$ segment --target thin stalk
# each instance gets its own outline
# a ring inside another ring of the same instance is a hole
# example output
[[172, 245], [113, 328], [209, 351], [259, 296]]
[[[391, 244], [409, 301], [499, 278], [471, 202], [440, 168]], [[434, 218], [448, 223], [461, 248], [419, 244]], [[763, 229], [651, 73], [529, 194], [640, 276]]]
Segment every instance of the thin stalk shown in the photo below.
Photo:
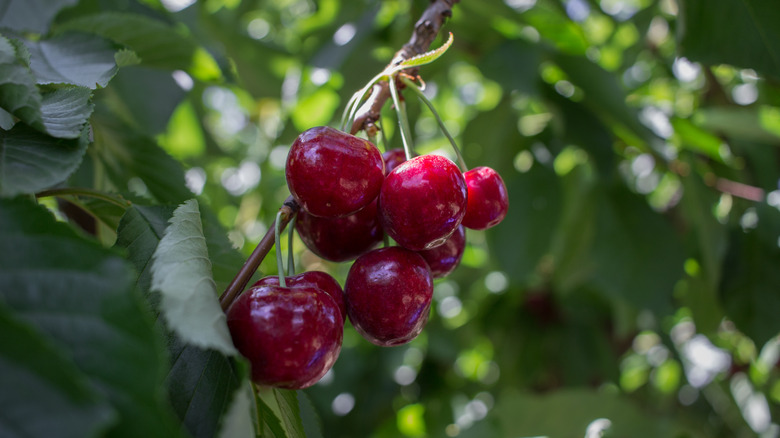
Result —
[[381, 135], [383, 151], [384, 149], [385, 153], [388, 149], [386, 133], [383, 126], [382, 120], [381, 116], [377, 121], [378, 127], [379, 125], [379, 130]]
[[281, 236], [281, 216], [283, 212], [279, 211], [276, 216], [275, 224], [274, 229], [274, 233], [276, 252], [276, 257], [278, 273], [279, 283], [281, 287], [286, 287], [285, 273], [283, 264], [283, 260], [282, 256], [280, 234]]
[[57, 189], [51, 189], [40, 192], [34, 195], [37, 198], [53, 197], [72, 196], [85, 196], [100, 199], [125, 209], [131, 206], [131, 202], [120, 197], [110, 195], [106, 193], [97, 190], [86, 188], [59, 188]]
[[407, 87], [412, 90], [417, 94], [421, 101], [425, 103], [434, 116], [442, 132], [450, 142], [462, 171], [465, 172], [469, 170], [461, 153], [460, 150], [455, 141], [447, 129], [444, 123], [431, 101], [427, 98], [421, 89], [411, 80], [405, 77], [401, 76], [401, 79]]
[[397, 88], [395, 82], [395, 78], [390, 78], [389, 85], [391, 95], [399, 122], [401, 133], [402, 141], [407, 161], [413, 158], [412, 148], [413, 150], [410, 130], [405, 105], [400, 101]]
[[290, 223], [290, 227], [288, 231], [288, 257], [287, 272], [287, 276], [292, 277], [295, 273], [294, 254], [293, 250], [294, 242], [294, 237], [295, 223], [297, 219], [297, 214], [292, 217]]

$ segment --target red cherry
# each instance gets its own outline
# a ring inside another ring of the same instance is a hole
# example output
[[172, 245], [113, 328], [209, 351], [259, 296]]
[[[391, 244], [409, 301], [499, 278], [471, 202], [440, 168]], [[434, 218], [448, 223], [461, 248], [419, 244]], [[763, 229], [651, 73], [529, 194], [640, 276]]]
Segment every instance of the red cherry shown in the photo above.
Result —
[[285, 174], [290, 192], [301, 207], [312, 215], [326, 217], [337, 217], [349, 215], [368, 205], [378, 194], [384, 178], [384, 164], [380, 153], [376, 147], [368, 141], [328, 127], [316, 127], [307, 130], [300, 134], [291, 147], [287, 158]]
[[377, 204], [376, 200], [352, 215], [336, 218], [324, 218], [311, 215], [304, 211], [300, 211], [296, 220], [296, 230], [307, 247], [321, 258], [336, 262], [341, 262], [354, 259], [377, 245], [383, 239], [383, 233], [377, 214]]
[[381, 155], [385, 164], [385, 174], [388, 174], [400, 164], [406, 161], [405, 150], [398, 148], [386, 151]]
[[284, 287], [269, 285], [262, 285], [251, 288], [238, 297], [227, 311], [227, 321], [235, 346], [250, 362], [252, 379], [256, 384], [292, 389], [301, 389], [313, 385], [333, 366], [340, 352], [343, 334], [343, 322], [335, 301], [328, 295], [313, 287]]
[[380, 346], [392, 346], [407, 343], [413, 339], [421, 332], [428, 320], [433, 292], [433, 282], [430, 269], [424, 260], [418, 253], [396, 246], [374, 250], [359, 257], [350, 268], [345, 285], [345, 296], [349, 318], [356, 330], [370, 342]]
[[428, 250], [418, 251], [428, 264], [431, 270], [433, 278], [442, 278], [450, 274], [459, 264], [462, 258], [466, 243], [465, 234], [465, 227], [459, 226], [453, 234], [442, 245]]
[[501, 222], [507, 214], [509, 203], [507, 189], [500, 175], [490, 167], [477, 167], [464, 173], [464, 178], [468, 187], [468, 206], [462, 224], [468, 228], [478, 230], [490, 228]]
[[[286, 286], [291, 288], [304, 287], [313, 287], [327, 294], [334, 300], [342, 314], [342, 320], [346, 319], [346, 308], [344, 298], [343, 291], [339, 283], [330, 275], [321, 271], [308, 271], [289, 277], [285, 277]], [[268, 285], [279, 286], [279, 280], [278, 276], [267, 276], [254, 283], [252, 287], [264, 285]]]
[[385, 179], [379, 197], [380, 221], [385, 231], [400, 245], [415, 251], [429, 249], [442, 244], [455, 230], [461, 222], [466, 211], [467, 199], [467, 188], [462, 174], [454, 163], [445, 157], [437, 155], [421, 155], [399, 165]]

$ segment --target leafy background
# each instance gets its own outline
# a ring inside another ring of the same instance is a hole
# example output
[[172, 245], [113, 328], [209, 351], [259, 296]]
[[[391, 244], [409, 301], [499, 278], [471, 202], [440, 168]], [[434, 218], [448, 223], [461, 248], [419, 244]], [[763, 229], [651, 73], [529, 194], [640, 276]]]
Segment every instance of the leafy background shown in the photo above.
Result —
[[[287, 149], [299, 131], [324, 123], [336, 126], [345, 102], [404, 45], [426, 0], [278, 1], [203, 0], [1, 0], [0, 5], [0, 330], [0, 436], [286, 437], [507, 436], [726, 437], [779, 436], [780, 193], [778, 189], [780, 132], [780, 9], [768, 1], [640, 0], [461, 0], [444, 30], [454, 32], [455, 44], [442, 58], [422, 69], [428, 93], [473, 166], [488, 165], [502, 173], [510, 192], [510, 213], [500, 227], [471, 233], [462, 266], [437, 284], [431, 322], [420, 337], [407, 346], [385, 349], [372, 346], [347, 326], [340, 360], [322, 382], [302, 392], [250, 388], [246, 365], [226, 338], [214, 296], [223, 290], [264, 233], [288, 192], [282, 175]], [[447, 143], [427, 109], [408, 99], [417, 152], [449, 153]], [[296, 240], [293, 250], [300, 270], [325, 269], [343, 282], [349, 265], [321, 261]], [[401, 146], [395, 118], [388, 107], [383, 123], [388, 147]], [[193, 248], [157, 252], [188, 236], [198, 238]], [[180, 312], [179, 301], [201, 303], [197, 312]], [[276, 265], [269, 257], [256, 275], [274, 274]], [[213, 279], [209, 287], [187, 288], [193, 278]]]

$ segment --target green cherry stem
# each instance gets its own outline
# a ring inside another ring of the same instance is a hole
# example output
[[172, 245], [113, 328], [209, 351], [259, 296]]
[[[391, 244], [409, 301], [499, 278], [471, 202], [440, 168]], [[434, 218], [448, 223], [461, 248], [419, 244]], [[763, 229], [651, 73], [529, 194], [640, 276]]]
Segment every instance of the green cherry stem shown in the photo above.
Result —
[[401, 79], [407, 87], [412, 90], [417, 94], [421, 101], [425, 103], [434, 116], [442, 132], [449, 141], [457, 157], [457, 159], [462, 171], [465, 172], [469, 170], [461, 153], [459, 148], [447, 128], [431, 101], [427, 98], [419, 86], [409, 79], [405, 77], [401, 76]]
[[121, 197], [108, 194], [97, 190], [86, 188], [72, 188], [62, 188], [46, 190], [35, 194], [36, 199], [37, 198], [71, 196], [85, 196], [100, 199], [125, 209], [131, 206], [131, 202]]
[[283, 264], [283, 260], [282, 256], [280, 234], [281, 236], [281, 216], [283, 212], [279, 211], [276, 216], [274, 227], [274, 234], [276, 250], [277, 267], [278, 271], [279, 283], [281, 287], [286, 287], [285, 273]]
[[289, 225], [288, 234], [288, 253], [287, 272], [287, 276], [292, 277], [295, 273], [294, 254], [293, 250], [294, 242], [294, 237], [295, 223], [297, 219], [297, 214], [292, 217]]
[[396, 113], [398, 118], [401, 132], [401, 137], [407, 161], [413, 159], [411, 134], [406, 111], [405, 105], [400, 101], [394, 77], [389, 79], [389, 86]]

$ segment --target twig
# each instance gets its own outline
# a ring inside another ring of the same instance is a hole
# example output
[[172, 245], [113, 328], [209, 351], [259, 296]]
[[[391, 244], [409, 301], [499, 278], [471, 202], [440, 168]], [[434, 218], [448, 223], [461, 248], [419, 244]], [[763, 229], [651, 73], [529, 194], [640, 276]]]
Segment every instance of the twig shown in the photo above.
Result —
[[[276, 220], [269, 228], [269, 230], [264, 236], [220, 298], [220, 303], [223, 310], [227, 309], [246, 286], [249, 280], [256, 271], [263, 260], [273, 246], [275, 241], [274, 234]], [[300, 208], [290, 195], [280, 209], [279, 219], [280, 223], [280, 230], [283, 230]]]
[[[438, 34], [445, 20], [452, 15], [451, 7], [461, 0], [432, 0], [430, 4], [415, 25], [415, 30], [410, 39], [394, 56], [391, 65], [397, 65], [405, 60], [424, 53], [428, 50]], [[355, 134], [369, 125], [373, 125], [379, 120], [382, 107], [391, 96], [388, 81], [380, 81], [375, 83], [368, 97], [355, 116], [350, 133]], [[417, 69], [407, 69], [406, 73], [413, 77], [417, 74]], [[404, 84], [398, 84], [400, 89]]]

